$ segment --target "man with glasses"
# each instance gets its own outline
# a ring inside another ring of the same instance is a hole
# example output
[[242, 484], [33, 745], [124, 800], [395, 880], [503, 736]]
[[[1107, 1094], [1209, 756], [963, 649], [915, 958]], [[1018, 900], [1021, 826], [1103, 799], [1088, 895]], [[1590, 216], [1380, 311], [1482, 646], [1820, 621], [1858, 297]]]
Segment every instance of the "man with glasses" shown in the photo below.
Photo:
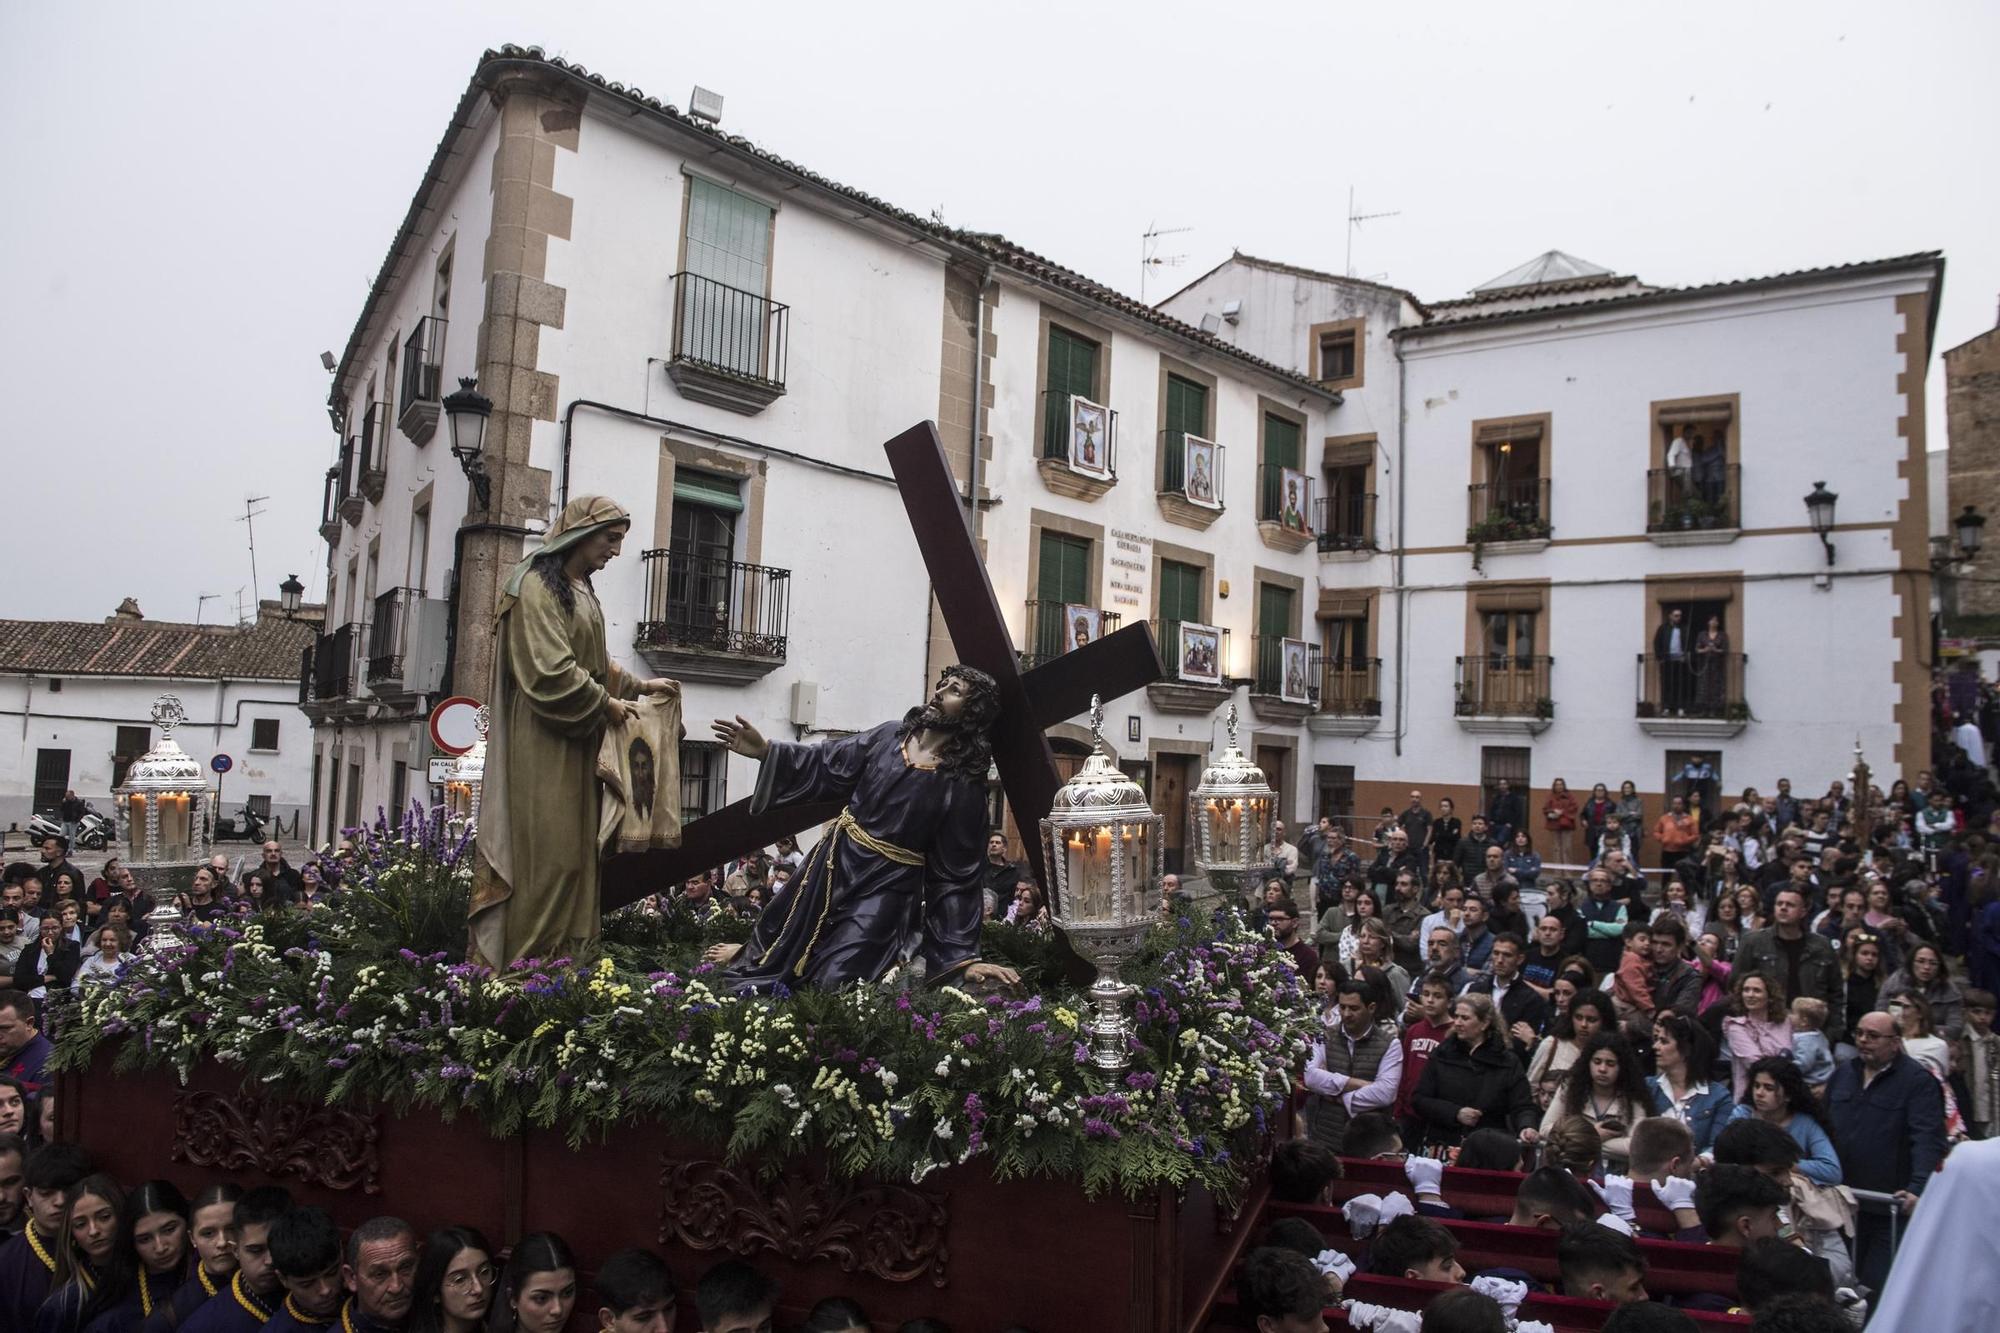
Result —
[[1291, 954], [1296, 969], [1309, 988], [1317, 973], [1320, 961], [1318, 951], [1299, 935], [1300, 909], [1290, 897], [1280, 897], [1267, 908], [1267, 920], [1274, 942]]
[[[1944, 1104], [1939, 1083], [1926, 1068], [1904, 1053], [1897, 1023], [1890, 1014], [1874, 1010], [1856, 1020], [1852, 1035], [1860, 1057], [1837, 1068], [1827, 1087], [1827, 1106], [1834, 1134], [1841, 1144], [1866, 1146], [1843, 1157], [1844, 1183], [1852, 1188], [1892, 1194], [1902, 1214], [1910, 1214], [1944, 1155]], [[1879, 1291], [1889, 1270], [1891, 1258], [1891, 1222], [1886, 1213], [1864, 1205], [1856, 1219], [1855, 1271], [1859, 1281]]]

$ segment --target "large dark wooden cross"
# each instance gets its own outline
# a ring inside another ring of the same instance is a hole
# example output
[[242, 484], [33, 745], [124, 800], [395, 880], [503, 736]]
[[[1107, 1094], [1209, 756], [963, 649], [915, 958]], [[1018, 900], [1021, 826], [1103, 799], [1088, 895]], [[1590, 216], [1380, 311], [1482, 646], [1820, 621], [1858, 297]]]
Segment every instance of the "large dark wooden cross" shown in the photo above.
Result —
[[[1045, 728], [1087, 710], [1092, 693], [1110, 699], [1135, 691], [1164, 674], [1149, 627], [1143, 620], [1023, 673], [998, 600], [964, 516], [963, 503], [933, 424], [926, 420], [884, 444], [959, 662], [987, 671], [998, 683], [1003, 708], [994, 732], [994, 762], [1033, 871], [1044, 887], [1048, 882], [1037, 833], [1061, 783]], [[687, 824], [680, 848], [615, 856], [602, 868], [601, 899], [605, 911], [618, 907], [837, 816], [839, 802], [800, 804], [753, 814], [746, 798]]]

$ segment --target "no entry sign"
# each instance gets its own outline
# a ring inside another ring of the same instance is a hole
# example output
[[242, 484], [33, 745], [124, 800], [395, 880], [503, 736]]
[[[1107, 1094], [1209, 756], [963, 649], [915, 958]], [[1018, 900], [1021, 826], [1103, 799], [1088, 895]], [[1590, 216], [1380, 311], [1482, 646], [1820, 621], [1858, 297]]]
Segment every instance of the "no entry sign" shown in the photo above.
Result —
[[477, 700], [463, 696], [452, 696], [440, 702], [431, 712], [428, 725], [429, 734], [433, 744], [440, 752], [454, 756], [466, 753], [478, 740], [477, 717], [480, 705]]

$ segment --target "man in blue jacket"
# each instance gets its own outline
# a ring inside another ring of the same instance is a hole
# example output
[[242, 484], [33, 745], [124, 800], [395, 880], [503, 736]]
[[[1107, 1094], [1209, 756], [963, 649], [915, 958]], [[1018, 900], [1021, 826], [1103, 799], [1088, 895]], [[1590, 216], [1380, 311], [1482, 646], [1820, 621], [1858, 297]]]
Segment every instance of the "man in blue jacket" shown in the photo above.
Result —
[[[1904, 1054], [1897, 1024], [1887, 1013], [1877, 1011], [1861, 1016], [1852, 1029], [1860, 1057], [1837, 1068], [1827, 1088], [1827, 1105], [1838, 1142], [1867, 1147], [1842, 1158], [1848, 1187], [1894, 1194], [1901, 1214], [1909, 1215], [1942, 1160], [1945, 1145], [1943, 1096], [1939, 1083], [1926, 1068]], [[1880, 1292], [1891, 1264], [1889, 1217], [1864, 1206], [1857, 1216], [1855, 1268], [1859, 1281]]]

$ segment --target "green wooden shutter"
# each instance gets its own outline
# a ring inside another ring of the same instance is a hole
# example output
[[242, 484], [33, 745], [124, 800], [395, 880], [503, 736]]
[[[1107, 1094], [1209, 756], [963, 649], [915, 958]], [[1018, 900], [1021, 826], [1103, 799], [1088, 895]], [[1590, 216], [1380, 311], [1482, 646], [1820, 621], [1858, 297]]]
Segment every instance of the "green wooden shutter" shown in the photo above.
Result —
[[1052, 324], [1050, 328], [1045, 404], [1044, 457], [1067, 459], [1068, 453], [1068, 396], [1076, 395], [1094, 399], [1098, 348], [1095, 343], [1078, 337]]
[[1045, 659], [1063, 652], [1065, 638], [1062, 609], [1065, 604], [1088, 605], [1090, 540], [1055, 532], [1043, 531], [1040, 538], [1040, 564], [1037, 585], [1037, 598], [1030, 628], [1033, 657]]
[[1268, 694], [1277, 694], [1282, 667], [1282, 639], [1292, 635], [1294, 590], [1281, 585], [1261, 584], [1259, 588], [1256, 652], [1256, 692]]
[[1207, 428], [1208, 389], [1202, 384], [1169, 374], [1166, 387], [1163, 489], [1169, 491], [1183, 491], [1185, 455], [1183, 440], [1188, 433], [1203, 437]]
[[1178, 627], [1183, 622], [1203, 623], [1202, 592], [1206, 570], [1202, 567], [1164, 559], [1161, 566], [1158, 600], [1159, 644], [1161, 651], [1172, 661], [1178, 652]]
[[1296, 423], [1268, 412], [1264, 418], [1264, 455], [1262, 472], [1260, 520], [1276, 520], [1280, 517], [1283, 468], [1300, 469], [1300, 429]]

